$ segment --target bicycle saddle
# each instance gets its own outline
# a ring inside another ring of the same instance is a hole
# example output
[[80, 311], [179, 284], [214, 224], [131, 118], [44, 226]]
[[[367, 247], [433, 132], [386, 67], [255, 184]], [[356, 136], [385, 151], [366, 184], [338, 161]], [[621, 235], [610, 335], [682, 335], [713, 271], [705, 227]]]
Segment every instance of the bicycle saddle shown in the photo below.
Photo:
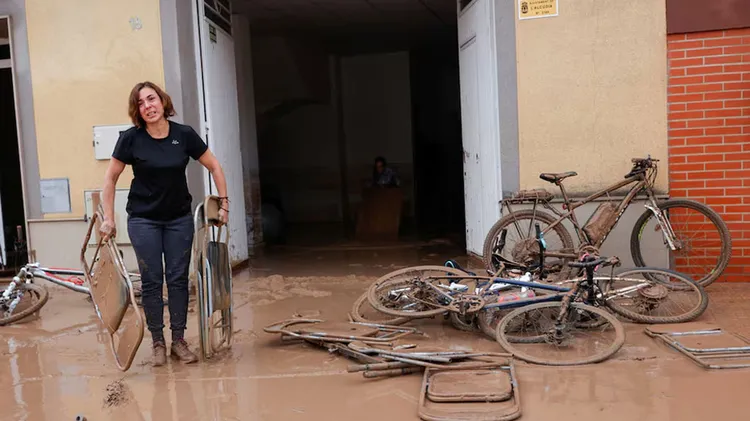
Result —
[[556, 173], [543, 173], [539, 175], [540, 179], [544, 180], [551, 183], [558, 183], [566, 178], [578, 175], [577, 172], [571, 171], [572, 172]]

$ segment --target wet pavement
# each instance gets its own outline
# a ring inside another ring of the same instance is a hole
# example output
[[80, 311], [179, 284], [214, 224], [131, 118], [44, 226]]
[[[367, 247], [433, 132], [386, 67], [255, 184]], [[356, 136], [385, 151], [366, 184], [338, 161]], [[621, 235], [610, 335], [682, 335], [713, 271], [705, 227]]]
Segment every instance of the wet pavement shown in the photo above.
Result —
[[[344, 321], [352, 303], [377, 276], [408, 265], [438, 264], [461, 254], [434, 244], [434, 249], [387, 246], [380, 248], [342, 247], [338, 249], [301, 249], [276, 256], [266, 255], [235, 276], [235, 342], [231, 350], [211, 361], [185, 366], [170, 361], [166, 367], [151, 368], [150, 338], [147, 334], [132, 367], [126, 374], [117, 370], [89, 300], [80, 294], [50, 286], [50, 298], [38, 319], [0, 329], [0, 420], [73, 420], [80, 414], [91, 420], [416, 420], [422, 374], [373, 380], [345, 371], [351, 361], [310, 345], [281, 343], [278, 336], [263, 332], [262, 327], [294, 315]], [[517, 363], [524, 420], [609, 420], [742, 420], [750, 410], [750, 369], [707, 371], [643, 334], [643, 325], [627, 324], [626, 344], [612, 359], [600, 364], [580, 367], [550, 368]], [[707, 288], [712, 302], [701, 319], [750, 337], [750, 283], [746, 284], [715, 284]], [[446, 321], [435, 319], [412, 323], [430, 335], [430, 339], [411, 337], [401, 343], [429, 344], [443, 347], [501, 352], [499, 344], [478, 334], [457, 331]], [[186, 340], [195, 348], [197, 344], [197, 319], [191, 312]]]

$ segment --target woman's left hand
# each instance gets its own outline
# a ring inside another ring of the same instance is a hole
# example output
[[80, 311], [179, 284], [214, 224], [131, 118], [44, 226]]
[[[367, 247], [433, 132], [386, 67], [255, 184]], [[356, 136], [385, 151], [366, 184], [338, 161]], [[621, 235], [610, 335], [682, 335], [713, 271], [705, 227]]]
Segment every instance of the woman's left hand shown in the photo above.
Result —
[[219, 209], [219, 213], [218, 214], [220, 222], [220, 225], [224, 225], [228, 223], [228, 212], [223, 209]]

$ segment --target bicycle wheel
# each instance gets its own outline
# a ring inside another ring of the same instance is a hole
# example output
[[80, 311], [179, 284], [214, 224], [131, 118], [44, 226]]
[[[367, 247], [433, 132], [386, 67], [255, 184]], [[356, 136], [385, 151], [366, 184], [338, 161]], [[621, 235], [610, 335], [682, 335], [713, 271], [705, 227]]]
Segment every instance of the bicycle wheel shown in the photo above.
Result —
[[[630, 246], [632, 257], [636, 266], [649, 267], [667, 267], [690, 276], [699, 284], [704, 287], [715, 281], [727, 267], [731, 256], [731, 239], [727, 226], [718, 214], [709, 207], [701, 203], [689, 200], [677, 199], [659, 203], [659, 209], [665, 212], [676, 238], [682, 244], [678, 250], [672, 251], [664, 239], [661, 228], [652, 212], [648, 210], [638, 218], [631, 234]], [[645, 262], [646, 257], [650, 258], [652, 262]], [[668, 258], [669, 264], [665, 266], [664, 261]]]
[[[564, 320], [557, 331], [557, 320], [562, 310], [563, 302], [533, 304], [514, 310], [499, 322], [496, 332], [496, 339], [507, 352], [522, 360], [537, 364], [557, 366], [590, 364], [600, 362], [614, 355], [624, 345], [625, 335], [623, 325], [612, 315], [595, 307], [576, 302], [569, 303]], [[527, 336], [531, 338], [541, 338], [541, 340], [519, 342], [515, 336]], [[598, 323], [589, 323], [593, 320]]]
[[[496, 329], [499, 322], [508, 314], [516, 308], [512, 307], [501, 308], [494, 307], [492, 308], [485, 308], [477, 314], [477, 323], [481, 331], [490, 338], [496, 339]], [[503, 295], [511, 295], [520, 296], [522, 293], [522, 287], [516, 286], [510, 286], [510, 288], [500, 291], [492, 298], [484, 296], [488, 303], [500, 301]], [[554, 293], [547, 290], [535, 289], [532, 288], [533, 296], [549, 295]], [[515, 337], [516, 340], [521, 341], [522, 337]]]
[[635, 322], [656, 324], [671, 323], [681, 323], [693, 320], [701, 315], [706, 310], [709, 300], [708, 296], [703, 287], [684, 275], [668, 269], [650, 268], [638, 268], [622, 272], [611, 277], [597, 277], [606, 305], [614, 312]]
[[[501, 257], [507, 260], [527, 265], [539, 264], [539, 248], [536, 238], [535, 224], [538, 222], [542, 231], [557, 220], [543, 211], [521, 210], [507, 214], [495, 223], [489, 231], [485, 239], [483, 247], [483, 261], [487, 270], [496, 273], [500, 266]], [[575, 249], [573, 241], [569, 233], [562, 224], [558, 224], [543, 236], [547, 245], [547, 252], [560, 252], [573, 253]], [[566, 258], [548, 257], [545, 261], [545, 267], [550, 273], [550, 280], [560, 280], [565, 279], [570, 275], [571, 269], [566, 264], [570, 259]], [[504, 230], [506, 230], [505, 243], [500, 251], [498, 243]]]
[[353, 303], [351, 314], [352, 318], [357, 322], [392, 325], [400, 325], [405, 323], [411, 319], [407, 317], [399, 317], [389, 316], [378, 311], [370, 304], [367, 298], [367, 293], [366, 291]]
[[[424, 280], [431, 276], [469, 276], [464, 272], [453, 268], [442, 266], [416, 266], [395, 271], [383, 276], [370, 286], [367, 293], [369, 302], [376, 310], [392, 316], [414, 318], [421, 318], [432, 317], [448, 311], [444, 305], [439, 302], [437, 294], [431, 290], [415, 286], [414, 280]], [[429, 282], [433, 285], [446, 287], [453, 282], [461, 284], [461, 279], [436, 279]]]
[[4, 316], [0, 320], [0, 326], [2, 326], [16, 322], [21, 320], [40, 310], [46, 303], [48, 299], [48, 291], [44, 286], [30, 283], [23, 284], [18, 288], [24, 288], [26, 293], [28, 293], [28, 298], [36, 301], [20, 311], [7, 316], [3, 313], [0, 313], [0, 316]]

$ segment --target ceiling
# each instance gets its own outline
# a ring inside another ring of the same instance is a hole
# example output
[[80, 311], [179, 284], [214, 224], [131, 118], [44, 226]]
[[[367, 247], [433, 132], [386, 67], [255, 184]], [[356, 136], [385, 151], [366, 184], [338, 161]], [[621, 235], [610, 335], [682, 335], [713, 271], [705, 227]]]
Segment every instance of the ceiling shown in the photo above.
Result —
[[434, 30], [455, 30], [457, 0], [233, 0], [234, 11], [245, 14], [250, 18], [251, 27], [254, 32], [269, 32], [292, 31], [331, 33], [355, 32], [360, 33], [399, 33], [422, 32]]

